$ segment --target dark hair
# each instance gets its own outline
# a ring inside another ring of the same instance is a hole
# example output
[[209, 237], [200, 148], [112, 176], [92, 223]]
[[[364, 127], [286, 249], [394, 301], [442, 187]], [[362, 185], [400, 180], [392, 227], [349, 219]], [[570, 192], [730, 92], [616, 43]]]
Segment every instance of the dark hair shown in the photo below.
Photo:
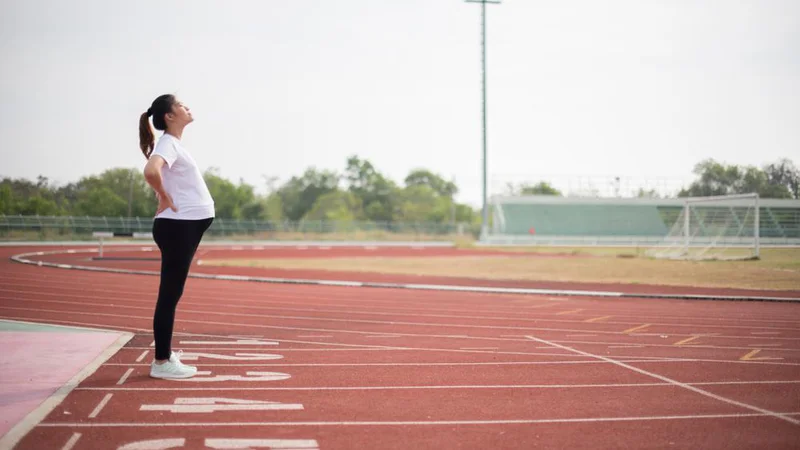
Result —
[[154, 135], [149, 123], [149, 117], [153, 116], [153, 124], [156, 129], [165, 131], [167, 127], [164, 116], [172, 111], [172, 107], [176, 102], [175, 96], [171, 94], [166, 94], [158, 97], [153, 101], [150, 108], [140, 116], [139, 125], [139, 131], [140, 149], [147, 160], [154, 149], [155, 141]]

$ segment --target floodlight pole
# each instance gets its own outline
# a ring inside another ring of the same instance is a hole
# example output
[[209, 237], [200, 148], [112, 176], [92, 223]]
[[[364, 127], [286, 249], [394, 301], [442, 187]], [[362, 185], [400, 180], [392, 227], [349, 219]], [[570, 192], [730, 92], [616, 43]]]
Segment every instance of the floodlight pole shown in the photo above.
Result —
[[486, 236], [488, 227], [487, 184], [487, 117], [486, 94], [486, 4], [500, 4], [500, 0], [464, 0], [470, 3], [481, 3], [481, 27], [482, 69], [482, 119], [483, 137], [482, 160], [482, 170], [483, 174], [482, 183], [482, 219], [480, 235], [481, 240]]

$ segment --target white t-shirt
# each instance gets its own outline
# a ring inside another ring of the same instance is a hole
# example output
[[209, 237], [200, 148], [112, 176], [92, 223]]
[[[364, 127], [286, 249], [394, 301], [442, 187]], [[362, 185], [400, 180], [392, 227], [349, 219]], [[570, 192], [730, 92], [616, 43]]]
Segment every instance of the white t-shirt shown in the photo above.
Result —
[[165, 132], [159, 139], [151, 155], [157, 155], [165, 159], [166, 165], [162, 170], [163, 189], [170, 195], [178, 211], [176, 212], [169, 207], [155, 217], [159, 218], [181, 219], [188, 220], [198, 220], [215, 217], [214, 203], [203, 177], [191, 155], [185, 149], [177, 138]]

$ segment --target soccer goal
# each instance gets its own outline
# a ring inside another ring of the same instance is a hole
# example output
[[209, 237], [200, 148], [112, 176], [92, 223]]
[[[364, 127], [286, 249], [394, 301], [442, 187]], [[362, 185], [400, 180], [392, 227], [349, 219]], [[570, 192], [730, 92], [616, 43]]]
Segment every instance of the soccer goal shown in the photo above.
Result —
[[687, 198], [679, 214], [663, 241], [646, 252], [649, 256], [656, 258], [690, 260], [743, 260], [759, 258], [759, 199], [758, 194], [731, 195]]

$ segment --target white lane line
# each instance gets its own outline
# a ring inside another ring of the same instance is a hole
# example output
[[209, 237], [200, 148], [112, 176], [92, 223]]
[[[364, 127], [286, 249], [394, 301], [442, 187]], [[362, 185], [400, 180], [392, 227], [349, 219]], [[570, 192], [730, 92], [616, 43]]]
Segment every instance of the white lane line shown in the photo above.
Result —
[[133, 373], [134, 369], [133, 368], [129, 368], [122, 376], [116, 384], [119, 385], [123, 385], [129, 376]]
[[136, 361], [137, 363], [142, 361], [146, 356], [148, 354], [149, 350], [145, 350], [139, 357], [137, 357]]
[[73, 433], [73, 434], [65, 444], [62, 448], [61, 450], [72, 450], [82, 435], [81, 433]]
[[89, 415], [88, 417], [91, 418], [96, 418], [112, 397], [114, 395], [109, 393], [103, 398]]
[[[328, 387], [324, 386], [304, 387], [191, 387], [187, 388], [171, 387], [162, 387], [150, 388], [146, 387], [126, 388], [92, 387], [81, 388], [77, 390], [90, 391], [117, 391], [122, 392], [153, 391], [253, 391], [360, 391], [383, 390], [424, 390], [473, 389], [589, 389], [594, 388], [598, 389], [643, 387], [674, 386], [670, 383], [662, 382], [647, 383], [595, 384], [553, 384], [531, 385], [424, 385], [402, 386], [334, 386]], [[757, 385], [791, 385], [800, 384], [800, 380], [771, 380], [767, 381], [723, 381], [690, 383], [694, 386]]]
[[331, 338], [334, 336], [330, 335], [299, 335], [296, 337], [301, 338]]
[[717, 400], [754, 411], [764, 415], [771, 416], [791, 423], [796, 425], [800, 425], [800, 420], [788, 416], [788, 415], [776, 412], [714, 394], [694, 386], [689, 385], [636, 367], [602, 356], [593, 354], [565, 346], [532, 336], [527, 336], [530, 340], [549, 345], [573, 352], [577, 354], [602, 360], [638, 373], [670, 383], [674, 385]]
[[[94, 428], [151, 427], [163, 428], [172, 427], [218, 427], [251, 426], [257, 427], [272, 426], [288, 427], [293, 426], [393, 426], [432, 425], [481, 425], [504, 424], [578, 423], [593, 422], [626, 422], [668, 420], [687, 420], [758, 417], [768, 416], [771, 414], [745, 413], [739, 414], [722, 414], [655, 416], [592, 417], [582, 418], [537, 419], [487, 420], [416, 421], [346, 421], [332, 422], [319, 421], [297, 422], [218, 422], [130, 423], [41, 423], [40, 427], [61, 428], [83, 428], [90, 427]], [[792, 412], [785, 415], [799, 415], [800, 413]]]
[[[329, 333], [333, 332], [345, 335], [375, 335], [375, 332], [344, 329], [293, 327], [258, 324], [201, 320], [181, 319], [180, 322], [196, 324], [234, 326], [252, 328], [285, 330]], [[520, 329], [534, 331], [549, 331], [568, 332], [581, 330], [535, 327], [503, 327], [455, 324], [404, 322], [395, 322], [339, 319], [328, 319], [312, 318], [316, 320], [362, 323], [371, 323], [401, 325], [458, 327], [471, 328], [493, 328]], [[4, 309], [35, 312], [39, 314], [43, 312], [61, 314], [65, 313], [104, 317], [113, 317], [124, 318], [129, 320], [133, 318], [152, 321], [151, 317], [104, 313], [13, 307], [4, 307]], [[503, 340], [493, 337], [408, 333], [394, 333], [399, 335], [411, 337], [460, 338], [475, 340], [488, 340], [492, 341]], [[625, 345], [629, 342], [565, 341], [560, 341], [575, 344], [606, 345]], [[750, 349], [750, 347], [703, 345], [697, 348], [722, 349]], [[264, 317], [284, 319], [299, 319], [295, 316], [276, 316], [258, 315], [258, 317]], [[184, 310], [184, 313], [213, 314], [222, 314], [217, 312]], [[348, 344], [338, 344], [322, 342], [316, 342], [313, 344], [343, 346]], [[672, 347], [672, 344], [649, 344], [654, 347]], [[793, 351], [800, 352], [800, 349], [775, 349], [784, 352]], [[277, 339], [278, 342], [298, 342], [286, 339]], [[611, 331], [602, 333], [618, 335], [620, 333]], [[313, 319], [310, 317], [300, 317], [300, 319]], [[234, 316], [240, 316], [245, 314], [230, 314]]]
[[461, 348], [461, 350], [495, 350], [499, 348], [497, 347], [463, 347], [465, 348]]
[[[566, 361], [543, 361], [505, 362], [501, 361], [497, 362], [462, 362], [398, 363], [289, 363], [285, 364], [275, 363], [255, 363], [249, 364], [245, 363], [229, 364], [203, 364], [203, 367], [349, 367], [412, 366], [417, 367], [424, 366], [493, 366], [516, 365], [547, 365], [570, 364], [605, 364], [604, 362], [591, 360], [568, 360]], [[650, 360], [632, 358], [634, 359], [625, 359], [626, 362], [654, 362]], [[656, 361], [657, 362], [684, 361], [679, 359], [673, 360], [668, 359]], [[130, 364], [122, 364], [117, 363], [105, 365], [130, 366]], [[138, 364], [137, 366], [149, 367], [149, 364]]]

